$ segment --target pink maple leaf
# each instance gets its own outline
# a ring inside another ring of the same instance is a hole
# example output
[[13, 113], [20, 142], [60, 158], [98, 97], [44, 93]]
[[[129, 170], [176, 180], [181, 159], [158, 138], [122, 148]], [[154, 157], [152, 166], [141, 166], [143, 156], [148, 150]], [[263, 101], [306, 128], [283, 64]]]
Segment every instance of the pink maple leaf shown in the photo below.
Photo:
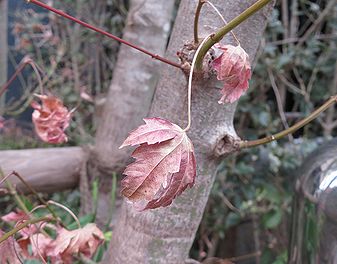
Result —
[[41, 95], [36, 96], [42, 101], [42, 105], [36, 102], [32, 102], [31, 106], [35, 109], [32, 115], [32, 119], [34, 124], [37, 135], [45, 142], [55, 144], [66, 142], [68, 139], [64, 131], [68, 127], [71, 118], [71, 114], [59, 98], [53, 96]]
[[[1, 219], [5, 222], [12, 222], [21, 223], [29, 219], [29, 217], [25, 212], [20, 210], [16, 210], [16, 212], [11, 212], [1, 217]], [[28, 239], [30, 235], [31, 235], [37, 232], [37, 227], [34, 225], [30, 225], [26, 227], [18, 231], [20, 232], [17, 232], [21, 235], [22, 239]]]
[[248, 82], [251, 77], [251, 67], [249, 61], [249, 56], [245, 51], [240, 45], [236, 46], [230, 45], [225, 45], [223, 46], [217, 46], [223, 51], [220, 56], [213, 61], [212, 65], [214, 69], [217, 73], [217, 79], [224, 81], [224, 86], [222, 90], [221, 89], [222, 96], [218, 103], [232, 103], [239, 99], [242, 95], [249, 87], [249, 82]]
[[102, 232], [96, 225], [91, 223], [92, 224], [88, 224], [82, 228], [70, 231], [63, 228], [59, 229], [58, 234], [56, 239], [49, 244], [48, 248], [46, 255], [50, 257], [56, 261], [63, 261], [64, 264], [73, 263], [73, 255], [76, 254], [78, 255], [80, 253], [89, 258], [93, 256], [99, 245], [103, 243], [104, 239], [104, 236]]
[[135, 204], [136, 208], [142, 210], [168, 206], [172, 203], [173, 199], [182, 193], [188, 186], [192, 187], [194, 183], [196, 174], [196, 163], [194, 153], [194, 149], [192, 143], [184, 131], [178, 126], [164, 119], [158, 118], [148, 118], [144, 120], [146, 124], [139, 127], [131, 133], [124, 142], [121, 147], [127, 146], [140, 145], [133, 153], [132, 157], [136, 159], [132, 164], [128, 165], [123, 174], [127, 175], [122, 181], [122, 194]]
[[[13, 237], [9, 237], [8, 239], [0, 243], [0, 263], [3, 263], [18, 264], [22, 263], [18, 256], [21, 252], [20, 248], [16, 241], [15, 241]], [[1, 229], [0, 232], [0, 237], [4, 235], [4, 233]]]

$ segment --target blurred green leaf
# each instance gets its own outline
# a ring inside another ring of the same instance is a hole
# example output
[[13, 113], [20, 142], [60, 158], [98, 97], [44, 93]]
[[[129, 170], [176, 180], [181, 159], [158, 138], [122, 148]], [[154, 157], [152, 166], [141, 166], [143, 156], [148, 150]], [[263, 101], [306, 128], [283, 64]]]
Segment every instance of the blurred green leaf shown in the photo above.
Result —
[[265, 228], [272, 229], [278, 226], [280, 223], [282, 219], [282, 213], [281, 209], [277, 208], [279, 209], [274, 209], [267, 213], [263, 215], [262, 222]]

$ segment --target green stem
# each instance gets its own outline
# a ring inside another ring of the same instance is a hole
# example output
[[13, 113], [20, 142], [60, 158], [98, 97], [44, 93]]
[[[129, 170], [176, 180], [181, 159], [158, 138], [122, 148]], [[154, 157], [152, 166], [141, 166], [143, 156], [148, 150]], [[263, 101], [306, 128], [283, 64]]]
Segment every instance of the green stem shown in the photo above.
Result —
[[207, 52], [213, 45], [217, 43], [228, 33], [233, 29], [236, 27], [255, 13], [261, 9], [270, 2], [272, 1], [270, 0], [260, 0], [258, 1], [243, 12], [232, 20], [226, 25], [218, 30], [203, 46], [197, 58], [196, 63], [196, 69], [201, 71], [202, 67], [202, 62]]
[[28, 225], [35, 224], [41, 222], [45, 222], [50, 221], [53, 219], [49, 217], [39, 217], [41, 218], [37, 218], [28, 220], [12, 229], [12, 230], [6, 233], [2, 236], [0, 238], [0, 244], [6, 240], [10, 237], [15, 234], [22, 229], [28, 226]]
[[[18, 173], [14, 171], [10, 174], [4, 178], [3, 172], [0, 169], [0, 175], [5, 181], [8, 188], [14, 196], [14, 197], [18, 204], [21, 209], [27, 214], [29, 214], [29, 210], [26, 207], [21, 199], [17, 193], [15, 189], [9, 181], [5, 179], [12, 175], [16, 176], [26, 187], [31, 193], [35, 195], [40, 202], [46, 207], [56, 220], [57, 219], [58, 219], [56, 214], [55, 212], [43, 198], [31, 187], [29, 183], [25, 181], [23, 177]], [[2, 182], [3, 181], [0, 181], [0, 185]]]
[[271, 142], [279, 139], [289, 134], [293, 133], [304, 126], [309, 123], [316, 118], [317, 118], [318, 115], [326, 110], [331, 106], [336, 103], [337, 99], [337, 95], [333, 96], [321, 106], [313, 112], [307, 117], [297, 123], [289, 128], [282, 131], [274, 135], [268, 136], [261, 139], [249, 141], [241, 141], [239, 147], [240, 149], [253, 147]]
[[0, 169], [0, 177], [4, 180], [7, 187], [10, 191], [11, 194], [13, 195], [16, 202], [19, 208], [20, 208], [27, 214], [29, 214], [29, 210], [28, 209], [20, 197], [17, 193], [15, 189], [11, 183], [11, 182], [5, 179], [8, 177], [5, 177], [3, 172], [1, 168]]
[[194, 21], [194, 43], [197, 45], [199, 42], [198, 31], [198, 27], [200, 14], [202, 7], [205, 2], [204, 0], [199, 0], [195, 14]]

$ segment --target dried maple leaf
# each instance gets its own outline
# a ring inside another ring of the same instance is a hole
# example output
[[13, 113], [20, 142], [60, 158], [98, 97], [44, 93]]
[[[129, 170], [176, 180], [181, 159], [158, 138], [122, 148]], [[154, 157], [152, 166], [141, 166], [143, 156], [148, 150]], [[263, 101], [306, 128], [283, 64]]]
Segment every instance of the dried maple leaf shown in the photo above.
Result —
[[[1, 243], [0, 244], [0, 263], [7, 264], [7, 263], [14, 264], [18, 264], [23, 263], [18, 259], [18, 255], [19, 255], [21, 251], [19, 246], [12, 236], [10, 237]], [[4, 235], [4, 233], [1, 229], [0, 232], [0, 237]]]
[[134, 202], [137, 208], [142, 210], [163, 207], [170, 205], [175, 197], [179, 195], [189, 186], [193, 186], [196, 174], [196, 164], [193, 147], [192, 143], [184, 131], [178, 126], [164, 119], [158, 118], [149, 118], [144, 120], [146, 124], [139, 127], [130, 134], [121, 147], [129, 145], [131, 146], [141, 144], [133, 153], [132, 157], [136, 159], [132, 164], [128, 165], [123, 174], [127, 175], [122, 181], [122, 194], [128, 198], [131, 202]]
[[224, 86], [222, 90], [221, 89], [222, 96], [218, 103], [232, 103], [239, 99], [244, 92], [248, 89], [249, 85], [248, 81], [251, 77], [251, 69], [249, 61], [249, 56], [240, 45], [236, 46], [228, 45], [221, 46], [217, 46], [223, 51], [220, 56], [213, 61], [212, 65], [216, 72], [218, 80], [224, 81]]
[[36, 102], [32, 102], [31, 106], [35, 109], [32, 115], [32, 119], [35, 127], [36, 132], [41, 139], [45, 142], [56, 144], [62, 143], [67, 141], [68, 139], [64, 131], [68, 127], [71, 118], [71, 114], [68, 110], [63, 104], [61, 100], [56, 97], [52, 96], [42, 95], [35, 95], [42, 101], [42, 105]]
[[[53, 241], [50, 237], [46, 235], [41, 233], [31, 235], [29, 238], [21, 239], [17, 241], [21, 248], [24, 256], [28, 259], [38, 259], [41, 257], [45, 259], [48, 257], [48, 253], [51, 248], [52, 242]], [[29, 246], [31, 246], [31, 252], [32, 254], [29, 253]]]
[[56, 260], [62, 260], [64, 264], [69, 263], [73, 263], [73, 255], [80, 253], [89, 258], [94, 254], [97, 248], [104, 240], [104, 236], [100, 229], [94, 224], [87, 224], [85, 227], [71, 231], [61, 228], [58, 232], [57, 238], [52, 242], [50, 243], [47, 255]]
[[3, 127], [4, 129], [5, 124], [5, 120], [1, 115], [0, 118], [0, 131]]

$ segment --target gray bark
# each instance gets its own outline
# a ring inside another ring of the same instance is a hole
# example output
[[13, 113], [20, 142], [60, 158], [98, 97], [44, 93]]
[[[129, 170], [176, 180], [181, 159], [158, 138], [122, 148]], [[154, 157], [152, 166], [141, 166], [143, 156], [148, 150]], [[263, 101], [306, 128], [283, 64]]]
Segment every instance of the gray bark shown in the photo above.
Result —
[[[100, 178], [100, 197], [97, 212], [97, 218], [98, 224], [103, 223], [109, 218], [107, 209], [110, 205], [111, 173], [114, 171], [120, 171], [125, 165], [130, 156], [130, 149], [120, 150], [118, 148], [125, 139], [130, 131], [143, 122], [141, 118], [146, 117], [150, 108], [153, 95], [158, 80], [161, 63], [129, 47], [122, 45], [120, 49], [117, 62], [115, 67], [113, 79], [107, 95], [100, 123], [97, 130], [95, 147], [90, 156], [88, 167], [88, 178], [81, 178], [81, 187], [82, 197], [87, 201], [83, 203], [85, 212], [93, 211], [90, 204], [90, 192], [84, 189], [90, 189], [91, 175]], [[128, 41], [159, 55], [164, 54], [167, 44], [173, 12], [174, 0], [145, 0], [132, 0], [127, 20], [123, 38]]]
[[[0, 167], [6, 175], [13, 171], [17, 171], [36, 191], [53, 193], [52, 192], [64, 190], [78, 186], [80, 170], [85, 160], [85, 154], [81, 147], [65, 147], [63, 148], [33, 149], [1, 151], [0, 158]], [[16, 184], [20, 190], [26, 190], [16, 177], [10, 177], [11, 181]]]
[[[103, 171], [120, 171], [125, 165], [129, 158], [130, 150], [126, 149], [118, 149], [130, 131], [142, 123], [142, 118], [147, 116], [158, 80], [161, 63], [138, 51], [122, 45], [119, 52], [117, 63], [115, 67], [113, 79], [107, 95], [105, 104], [101, 120], [97, 129], [95, 149], [91, 158], [95, 162], [97, 167]], [[170, 25], [173, 13], [173, 9], [174, 1], [154, 0], [133, 0], [124, 31], [123, 39], [131, 42], [156, 54], [162, 55], [165, 51], [170, 31]]]
[[[0, 41], [0, 85], [4, 84], [6, 82], [7, 78], [7, 70], [8, 44], [7, 40], [8, 20], [8, 4], [7, 0], [0, 0], [0, 32], [1, 36]], [[4, 107], [5, 100], [5, 96], [4, 94], [0, 100], [0, 115]]]
[[[198, 168], [196, 183], [192, 189], [185, 191], [170, 207], [140, 213], [135, 211], [129, 204], [124, 203], [119, 219], [116, 225], [111, 244], [105, 259], [103, 263], [172, 263], [176, 264], [183, 263], [187, 258], [203, 213], [216, 173], [217, 167], [220, 161], [215, 155], [226, 151], [223, 148], [230, 139], [236, 136], [233, 124], [233, 117], [236, 104], [219, 105], [220, 91], [222, 84], [214, 78], [194, 83], [192, 105], [192, 128], [188, 133], [194, 144], [196, 153]], [[187, 93], [185, 76], [181, 71], [167, 65], [158, 84], [150, 113], [151, 117], [155, 116], [165, 118], [183, 127], [186, 122], [186, 101]], [[182, 1], [175, 24], [168, 49], [167, 56], [173, 60], [177, 51], [188, 41], [192, 41], [194, 13], [198, 0]], [[234, 30], [250, 57], [252, 61], [255, 57], [260, 39], [266, 25], [266, 21], [272, 10], [272, 3]], [[230, 0], [225, 2], [218, 0], [212, 2], [219, 7], [221, 12], [228, 21], [233, 18], [256, 1]], [[203, 38], [218, 27], [222, 26], [221, 22], [209, 8], [205, 7], [200, 24]], [[227, 43], [233, 40], [229, 37], [225, 39]]]

